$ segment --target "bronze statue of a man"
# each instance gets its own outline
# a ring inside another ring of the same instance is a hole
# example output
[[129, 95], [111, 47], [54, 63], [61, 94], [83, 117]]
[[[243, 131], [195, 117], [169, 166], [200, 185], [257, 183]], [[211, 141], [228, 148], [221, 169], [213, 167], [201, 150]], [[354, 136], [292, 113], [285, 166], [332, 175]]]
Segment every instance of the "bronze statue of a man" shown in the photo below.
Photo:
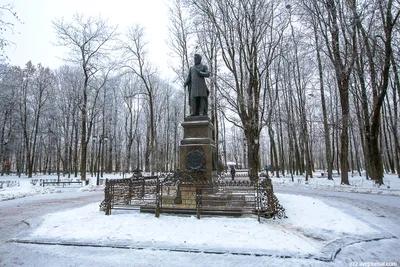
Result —
[[194, 60], [195, 64], [191, 67], [190, 67], [188, 76], [184, 84], [185, 87], [188, 86], [189, 96], [189, 104], [191, 108], [191, 112], [190, 116], [200, 116], [207, 115], [208, 107], [208, 99], [209, 91], [206, 85], [205, 78], [210, 76], [207, 66], [201, 64], [201, 56], [198, 54], [194, 54]]

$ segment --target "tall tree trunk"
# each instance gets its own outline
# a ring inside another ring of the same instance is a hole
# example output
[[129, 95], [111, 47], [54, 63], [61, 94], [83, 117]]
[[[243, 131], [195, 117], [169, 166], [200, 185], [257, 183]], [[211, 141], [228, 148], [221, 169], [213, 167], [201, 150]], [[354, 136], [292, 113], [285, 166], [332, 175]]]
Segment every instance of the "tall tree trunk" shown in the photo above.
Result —
[[[368, 36], [366, 31], [363, 27], [355, 8], [353, 8], [353, 14], [357, 17], [356, 25], [362, 38], [364, 44], [368, 62], [373, 99], [372, 115], [370, 116], [371, 120], [371, 124], [370, 139], [366, 139], [366, 142], [370, 149], [369, 160], [371, 178], [379, 185], [383, 184], [383, 169], [382, 152], [380, 149], [380, 140], [379, 136], [380, 130], [382, 106], [388, 90], [392, 53], [392, 34], [396, 21], [399, 17], [400, 11], [396, 10], [395, 16], [392, 15], [393, 1], [389, 0], [384, 4], [381, 2], [377, 3], [383, 24], [384, 35], [383, 40], [383, 59], [376, 60], [376, 56], [374, 47], [375, 43], [371, 44], [371, 36]], [[377, 78], [378, 74], [377, 69], [381, 69], [380, 78], [380, 83]]]
[[[398, 128], [398, 100], [397, 95], [400, 99], [400, 79], [399, 77], [396, 63], [394, 59], [393, 52], [391, 58], [394, 76], [393, 100], [392, 102], [393, 104], [393, 116], [389, 107], [388, 111], [389, 109], [389, 118], [391, 122], [391, 130], [393, 135], [395, 150], [395, 161], [398, 178], [400, 178], [400, 149], [399, 134], [397, 130]], [[387, 105], [390, 106], [390, 104]], [[397, 87], [397, 92], [396, 90]]]
[[314, 37], [316, 44], [316, 55], [318, 66], [318, 70], [320, 89], [321, 101], [321, 105], [323, 116], [324, 135], [325, 147], [325, 151], [327, 166], [327, 180], [333, 180], [332, 173], [333, 167], [333, 163], [331, 147], [330, 134], [330, 128], [328, 124], [328, 118], [326, 106], [325, 95], [324, 81], [324, 77], [321, 58], [320, 51], [320, 47], [316, 23], [313, 18], [314, 32]]
[[344, 10], [338, 10], [335, 0], [327, 0], [326, 5], [329, 14], [331, 39], [326, 41], [331, 49], [331, 53], [330, 57], [335, 69], [336, 78], [338, 87], [341, 107], [341, 118], [342, 120], [340, 141], [341, 141], [340, 157], [341, 179], [341, 184], [349, 184], [348, 173], [348, 155], [349, 121], [350, 117], [349, 110], [349, 81], [354, 62], [354, 41], [355, 32], [352, 33], [352, 40], [347, 40], [345, 49], [349, 49], [348, 54], [343, 55], [343, 53], [340, 48], [340, 32], [341, 28], [339, 25], [340, 12], [344, 12]]
[[74, 177], [77, 178], [78, 176], [79, 165], [78, 162], [79, 158], [78, 157], [78, 151], [79, 137], [78, 133], [79, 129], [78, 128], [78, 124], [76, 123], [74, 128], [75, 130], [74, 147], [74, 154], [73, 159], [74, 165], [73, 163], [74, 173]]
[[393, 157], [394, 153], [392, 145], [393, 144], [392, 139], [389, 128], [389, 122], [387, 118], [388, 116], [386, 112], [388, 111], [385, 111], [391, 108], [389, 107], [385, 109], [384, 108], [385, 117], [384, 115], [384, 120], [382, 126], [382, 130], [385, 147], [387, 160], [388, 167], [387, 170], [391, 170], [389, 171], [393, 174], [395, 174], [395, 170], [394, 161]]
[[89, 76], [88, 78], [87, 70], [83, 64], [83, 70], [85, 78], [84, 80], [83, 89], [83, 101], [81, 109], [81, 160], [80, 167], [81, 179], [82, 181], [86, 181], [86, 173], [87, 153], [87, 141], [86, 143], [87, 136], [87, 132], [86, 134], [87, 128], [87, 91]]

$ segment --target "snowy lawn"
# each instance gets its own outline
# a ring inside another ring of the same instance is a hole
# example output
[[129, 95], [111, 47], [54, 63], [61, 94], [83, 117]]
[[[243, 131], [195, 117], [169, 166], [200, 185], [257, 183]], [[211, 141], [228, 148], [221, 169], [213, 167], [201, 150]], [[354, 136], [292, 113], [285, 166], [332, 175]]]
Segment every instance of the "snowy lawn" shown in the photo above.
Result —
[[349, 172], [349, 181], [350, 185], [340, 185], [341, 179], [339, 176], [334, 177], [333, 180], [329, 180], [325, 177], [321, 177], [321, 172], [315, 172], [313, 176], [315, 178], [309, 178], [308, 183], [303, 176], [293, 176], [293, 182], [289, 175], [280, 178], [272, 177], [273, 184], [285, 186], [296, 186], [306, 188], [327, 190], [330, 191], [351, 192], [371, 194], [375, 194], [390, 195], [400, 196], [400, 180], [397, 175], [391, 174], [385, 174], [383, 181], [385, 185], [379, 186], [375, 185], [374, 181], [370, 180], [366, 180], [365, 176], [352, 176]]
[[[367, 223], [349, 215], [314, 198], [303, 196], [284, 194], [276, 194], [286, 211], [288, 218], [279, 220], [263, 219], [259, 224], [256, 216], [236, 218], [228, 217], [203, 217], [199, 220], [192, 216], [177, 216], [161, 214], [160, 219], [151, 214], [141, 213], [137, 211], [113, 211], [109, 217], [99, 210], [99, 203], [92, 203], [75, 209], [44, 215], [41, 221], [32, 223], [35, 227], [15, 240], [27, 242], [134, 248], [146, 248], [162, 250], [187, 251], [199, 251], [213, 253], [219, 253], [271, 255], [286, 257], [311, 258], [326, 260], [333, 259], [338, 250], [347, 245], [367, 240], [392, 238], [391, 235]], [[391, 188], [375, 187], [367, 180], [359, 186], [341, 186], [338, 180], [329, 181], [325, 178], [312, 178], [307, 185], [302, 181], [303, 177], [296, 177], [294, 184], [290, 178], [273, 178], [273, 183], [285, 186], [294, 186], [309, 187], [315, 189], [364, 192], [382, 194], [400, 195], [400, 179], [393, 175], [386, 175], [385, 182], [390, 181]], [[30, 179], [7, 176], [0, 179], [16, 180], [20, 185], [0, 189], [0, 200], [4, 200], [33, 195], [63, 192], [80, 192], [86, 190], [103, 190], [102, 186], [97, 187], [93, 185], [94, 177], [89, 186], [43, 187], [30, 185]], [[49, 178], [49, 176], [38, 177], [37, 178]], [[121, 178], [116, 176], [106, 178]]]
[[[349, 173], [349, 179], [350, 185], [340, 185], [340, 177], [336, 177], [332, 180], [329, 180], [325, 177], [320, 177], [321, 171], [314, 172], [314, 178], [310, 178], [307, 184], [303, 176], [294, 176], [293, 181], [288, 175], [280, 178], [272, 177], [272, 183], [281, 186], [299, 187], [332, 191], [351, 192], [400, 196], [400, 180], [396, 175], [390, 174], [386, 174], [384, 178], [384, 185], [378, 187], [371, 180], [367, 180], [362, 176], [352, 176]], [[19, 177], [14, 175], [0, 176], [0, 182], [12, 181], [18, 184], [10, 187], [3, 186], [0, 190], [0, 201], [8, 200], [41, 194], [58, 193], [68, 191], [76, 191], [85, 190], [89, 191], [98, 190], [103, 190], [102, 186], [98, 187], [94, 186], [96, 182], [96, 177], [89, 177], [90, 185], [83, 188], [77, 184], [67, 185], [65, 187], [59, 186], [54, 187], [50, 186], [43, 187], [38, 185], [32, 185], [31, 182], [32, 179], [57, 179], [57, 175], [36, 175], [31, 179], [24, 176], [23, 174], [20, 179]], [[123, 177], [118, 174], [105, 174], [103, 178], [114, 179], [118, 179]], [[126, 179], [130, 175], [125, 175]], [[66, 178], [60, 177], [61, 180]]]
[[141, 213], [137, 211], [113, 211], [113, 215], [107, 216], [99, 210], [99, 203], [93, 203], [76, 209], [45, 215], [39, 226], [28, 236], [23, 237], [18, 240], [30, 242], [62, 244], [91, 245], [113, 247], [150, 248], [163, 250], [204, 251], [202, 252], [272, 255], [329, 260], [333, 258], [338, 249], [345, 245], [364, 240], [379, 238], [392, 238], [388, 234], [346, 214], [335, 208], [331, 207], [316, 199], [308, 197], [282, 194], [277, 194], [278, 198], [286, 209], [290, 218], [278, 220], [264, 219], [259, 224], [255, 216], [244, 218], [218, 217], [204, 217], [199, 220], [192, 216], [175, 216], [162, 214], [158, 219], [152, 214]]

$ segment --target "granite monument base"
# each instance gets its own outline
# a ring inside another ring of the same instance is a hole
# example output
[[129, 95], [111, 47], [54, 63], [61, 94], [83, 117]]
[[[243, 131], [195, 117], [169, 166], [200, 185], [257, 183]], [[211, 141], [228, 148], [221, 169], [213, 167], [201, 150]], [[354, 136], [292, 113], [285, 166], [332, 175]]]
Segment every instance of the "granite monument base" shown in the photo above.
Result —
[[184, 137], [181, 141], [180, 148], [180, 170], [193, 181], [201, 181], [210, 182], [217, 177], [217, 163], [216, 147], [213, 138], [213, 131], [214, 127], [207, 116], [192, 116], [186, 118], [182, 125], [184, 129]]

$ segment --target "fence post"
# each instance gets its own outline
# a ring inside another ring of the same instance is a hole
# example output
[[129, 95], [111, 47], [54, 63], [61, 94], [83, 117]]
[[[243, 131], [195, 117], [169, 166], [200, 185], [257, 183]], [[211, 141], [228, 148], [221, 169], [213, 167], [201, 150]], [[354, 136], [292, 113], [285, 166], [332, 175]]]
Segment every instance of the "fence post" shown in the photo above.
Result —
[[256, 199], [255, 203], [256, 205], [255, 209], [257, 212], [258, 221], [260, 224], [261, 218], [260, 220], [261, 206], [262, 206], [260, 202], [260, 197], [259, 192], [260, 186], [258, 182], [255, 186], [256, 195]]
[[105, 215], [111, 215], [111, 203], [113, 196], [113, 189], [110, 187], [113, 187], [113, 184], [107, 178], [106, 181], [105, 190], [105, 194], [106, 206]]
[[159, 218], [160, 214], [160, 207], [162, 199], [162, 187], [157, 177], [156, 194], [156, 204], [155, 217]]
[[202, 192], [201, 188], [197, 188], [196, 186], [196, 211], [197, 219], [200, 219], [201, 214], [202, 202]]

